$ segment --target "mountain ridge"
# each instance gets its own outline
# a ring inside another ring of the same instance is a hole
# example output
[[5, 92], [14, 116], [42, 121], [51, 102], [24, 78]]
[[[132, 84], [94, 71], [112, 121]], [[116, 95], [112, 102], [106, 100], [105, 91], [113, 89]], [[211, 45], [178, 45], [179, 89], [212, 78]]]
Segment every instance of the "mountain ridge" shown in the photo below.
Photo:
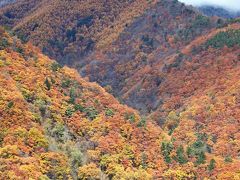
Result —
[[226, 18], [235, 18], [240, 17], [240, 11], [235, 11], [226, 9], [223, 7], [213, 6], [207, 5], [203, 5], [205, 6], [201, 6], [197, 8], [206, 15], [209, 16], [216, 16]]

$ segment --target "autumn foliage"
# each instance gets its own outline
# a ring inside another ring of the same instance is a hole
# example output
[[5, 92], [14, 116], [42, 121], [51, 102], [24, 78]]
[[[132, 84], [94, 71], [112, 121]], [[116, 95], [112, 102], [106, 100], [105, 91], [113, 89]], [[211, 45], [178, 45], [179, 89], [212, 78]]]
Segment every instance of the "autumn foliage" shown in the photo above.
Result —
[[[66, 67], [62, 67], [45, 56], [39, 53], [37, 49], [28, 44], [24, 45], [15, 37], [12, 37], [1, 29], [1, 41], [8, 42], [1, 49], [0, 53], [1, 61], [1, 87], [1, 97], [0, 101], [1, 109], [1, 146], [0, 150], [1, 172], [0, 176], [5, 179], [14, 178], [26, 179], [33, 178], [67, 179], [78, 176], [84, 179], [91, 176], [99, 178], [101, 173], [105, 176], [137, 176], [138, 172], [147, 177], [152, 177], [155, 171], [162, 168], [161, 161], [162, 157], [159, 149], [162, 130], [151, 122], [142, 121], [137, 112], [121, 104], [96, 84], [87, 82], [80, 77], [77, 72]], [[144, 168], [142, 164], [142, 153], [147, 154], [144, 157]], [[155, 156], [153, 152], [160, 152]], [[92, 171], [87, 171], [89, 167]], [[125, 173], [126, 168], [129, 173]]]
[[[175, 0], [147, 1], [96, 1], [64, 1], [50, 0], [47, 7], [45, 1], [21, 0], [2, 9], [0, 23], [11, 27], [13, 31], [6, 32], [4, 28], [0, 28], [0, 179], [125, 179], [129, 180], [172, 179], [240, 179], [240, 120], [239, 104], [240, 100], [240, 47], [240, 25], [237, 19], [230, 22], [216, 17], [209, 18]], [[59, 63], [44, 55], [41, 51], [56, 58]], [[63, 65], [68, 64], [78, 69], [76, 71]], [[99, 82], [104, 88], [95, 83], [88, 82], [88, 79]], [[88, 78], [80, 77], [79, 72]], [[128, 105], [123, 105], [120, 101]]]

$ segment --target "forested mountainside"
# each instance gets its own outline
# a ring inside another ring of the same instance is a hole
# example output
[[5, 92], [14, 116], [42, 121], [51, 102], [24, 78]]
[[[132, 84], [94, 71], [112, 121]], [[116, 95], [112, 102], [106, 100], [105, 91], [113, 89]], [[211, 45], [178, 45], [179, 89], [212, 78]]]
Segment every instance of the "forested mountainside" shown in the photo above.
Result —
[[[162, 0], [156, 1], [134, 0], [110, 1], [84, 0], [61, 1], [55, 0], [46, 1], [21, 0], [0, 9], [0, 23], [8, 32], [2, 29], [0, 35], [0, 133], [0, 179], [39, 179], [150, 179], [240, 179], [240, 114], [239, 110], [240, 84], [239, 78], [240, 72], [240, 19], [225, 20], [221, 18], [204, 16], [198, 11], [175, 0]], [[61, 65], [67, 65], [78, 69], [74, 70]], [[56, 59], [59, 63], [49, 59], [46, 55]], [[88, 82], [95, 81], [104, 87]], [[117, 100], [128, 105], [123, 105]]]
[[131, 23], [134, 17], [141, 15], [148, 7], [155, 3], [154, 1], [138, 0], [106, 0], [102, 1], [94, 0], [74, 0], [70, 1], [66, 0], [41, 0], [37, 1], [33, 0], [20, 0], [15, 3], [2, 9], [0, 13], [0, 23], [3, 25], [12, 27], [15, 32], [24, 40], [30, 40], [43, 49], [43, 52], [55, 58], [61, 62], [71, 64], [73, 60], [79, 60], [79, 57], [87, 54], [97, 46], [103, 46], [110, 43], [115, 40], [126, 26]]
[[94, 83], [90, 83], [81, 78], [74, 70], [61, 66], [40, 53], [31, 44], [23, 45], [16, 37], [12, 37], [1, 29], [0, 34], [0, 115], [1, 119], [0, 124], [0, 179], [27, 179], [31, 178], [38, 179], [67, 179], [79, 177], [81, 179], [86, 179], [90, 177], [96, 179], [109, 176], [115, 179], [124, 178], [150, 179], [154, 175], [159, 176], [166, 168], [161, 152], [160, 146], [163, 136], [161, 129], [151, 122], [146, 122], [146, 119], [140, 117], [137, 112], [126, 106], [120, 104], [102, 88]]
[[[86, 76], [111, 90], [113, 94], [121, 98], [124, 102], [146, 114], [156, 109], [159, 105], [160, 100], [154, 93], [143, 90], [134, 94], [130, 93], [140, 88], [144, 82], [152, 73], [151, 67], [165, 65], [164, 58], [178, 53], [179, 49], [186, 45], [198, 36], [205, 33], [211, 29], [224, 24], [224, 20], [216, 18], [209, 18], [202, 15], [190, 7], [186, 7], [185, 5], [174, 0], [148, 1], [144, 0], [126, 1], [81, 1], [77, 0], [71, 1], [45, 1], [21, 0], [14, 4], [3, 8], [0, 14], [0, 23], [11, 28], [25, 41], [29, 40], [34, 44], [42, 48], [43, 52], [58, 60], [62, 64], [67, 64], [78, 69], [82, 76]], [[153, 80], [151, 85], [153, 89], [157, 91], [158, 87], [162, 80], [160, 75]]]
[[[135, 19], [133, 23], [126, 28], [116, 41], [110, 45], [106, 50], [98, 49], [90, 55], [85, 66], [76, 64], [82, 75], [89, 77], [91, 81], [96, 81], [103, 86], [110, 86], [114, 93], [129, 105], [139, 110], [144, 113], [148, 113], [155, 110], [161, 103], [157, 93], [164, 78], [159, 73], [163, 72], [163, 67], [168, 63], [167, 60], [170, 57], [178, 56], [181, 48], [185, 46], [195, 38], [207, 32], [216, 26], [218, 22], [216, 19], [211, 19], [200, 14], [177, 2], [159, 1], [156, 5], [147, 11], [142, 16]], [[175, 61], [180, 61], [181, 57]], [[157, 73], [155, 77], [152, 76]]]
[[[1, 28], [0, 33], [0, 113], [1, 117], [0, 126], [0, 175], [1, 179], [77, 179], [172, 179], [198, 179], [204, 177], [222, 179], [238, 179], [240, 175], [238, 168], [240, 166], [239, 153], [240, 148], [239, 101], [240, 80], [238, 82], [240, 54], [238, 46], [239, 41], [233, 37], [239, 37], [238, 23], [213, 33], [208, 38], [196, 41], [211, 47], [207, 50], [199, 49], [200, 53], [190, 61], [188, 60], [178, 67], [170, 67], [168, 80], [167, 92], [175, 94], [169, 103], [165, 103], [166, 113], [170, 109], [163, 126], [163, 130], [148, 118], [142, 117], [134, 110], [121, 104], [97, 84], [88, 82], [79, 76], [75, 70], [64, 67], [40, 53], [38, 49], [30, 44], [22, 44], [20, 40], [8, 34]], [[184, 105], [170, 106], [180, 98], [185, 99]], [[190, 47], [181, 52], [187, 54], [192, 52]], [[227, 41], [227, 47], [223, 47]], [[183, 81], [185, 86], [181, 87]]]
[[233, 18], [240, 17], [240, 12], [233, 11], [229, 10], [227, 10], [221, 7], [207, 6], [200, 6], [198, 9], [206, 15], [209, 16], [216, 16], [226, 18]]

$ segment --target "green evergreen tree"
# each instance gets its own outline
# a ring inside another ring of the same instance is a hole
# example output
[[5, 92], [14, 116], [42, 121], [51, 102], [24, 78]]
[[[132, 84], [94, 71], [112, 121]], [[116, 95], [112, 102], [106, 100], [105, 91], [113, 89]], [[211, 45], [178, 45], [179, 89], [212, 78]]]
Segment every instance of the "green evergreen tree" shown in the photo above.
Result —
[[201, 151], [197, 156], [196, 164], [198, 165], [203, 164], [205, 163], [206, 157], [203, 151]]
[[48, 79], [47, 77], [45, 80], [45, 84], [47, 88], [48, 92], [51, 88], [51, 84], [49, 80]]
[[211, 159], [210, 164], [208, 166], [208, 170], [211, 171], [215, 168], [215, 163], [217, 162], [213, 159]]
[[184, 164], [188, 162], [188, 161], [184, 154], [184, 150], [182, 144], [181, 146], [177, 148], [176, 154], [177, 154], [174, 158], [175, 160], [181, 164]]
[[172, 159], [171, 159], [170, 155], [173, 149], [173, 147], [172, 143], [167, 142], [163, 142], [161, 147], [161, 151], [163, 156], [166, 163], [170, 164], [172, 161]]

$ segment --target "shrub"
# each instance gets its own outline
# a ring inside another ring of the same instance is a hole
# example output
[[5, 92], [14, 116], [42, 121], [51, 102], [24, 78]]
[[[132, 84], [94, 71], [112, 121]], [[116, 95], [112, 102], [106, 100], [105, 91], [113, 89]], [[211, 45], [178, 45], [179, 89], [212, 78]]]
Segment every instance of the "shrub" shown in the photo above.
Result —
[[8, 47], [9, 45], [9, 43], [7, 39], [6, 38], [2, 38], [0, 41], [0, 50], [2, 50]]
[[0, 147], [0, 158], [6, 158], [6, 159], [15, 156], [13, 155], [17, 155], [19, 154], [19, 150], [17, 145], [7, 145], [3, 147]]
[[46, 175], [42, 175], [37, 179], [40, 180], [50, 180]]
[[69, 88], [71, 84], [71, 80], [69, 79], [64, 79], [62, 82], [62, 86], [61, 84], [62, 88]]
[[53, 62], [51, 65], [51, 67], [52, 71], [56, 72], [57, 71], [61, 68], [62, 68], [62, 66], [56, 62]]
[[93, 21], [93, 17], [94, 18], [91, 14], [91, 16], [89, 16], [79, 19], [77, 23], [77, 26], [80, 27], [84, 26], [84, 25], [88, 27], [91, 26], [91, 25]]
[[125, 119], [130, 121], [130, 123], [134, 123], [135, 121], [135, 117], [134, 113], [126, 113], [125, 115]]
[[65, 129], [63, 124], [57, 123], [53, 129], [52, 132], [53, 136], [57, 138], [57, 140], [62, 141], [63, 141], [63, 138]]
[[54, 78], [53, 80], [52, 76], [50, 79], [52, 84], [55, 84], [56, 82]]
[[21, 41], [22, 43], [26, 43], [28, 40], [27, 35], [25, 35], [25, 34], [21, 32], [17, 32], [17, 36]]
[[140, 127], [146, 127], [146, 123], [147, 121], [145, 117], [141, 117], [141, 118], [137, 126]]
[[73, 108], [69, 107], [68, 107], [65, 112], [65, 114], [67, 117], [71, 117], [75, 111]]
[[200, 16], [197, 16], [189, 27], [179, 30], [177, 34], [178, 34], [178, 37], [182, 40], [188, 41], [194, 38], [196, 38], [194, 37], [202, 31], [202, 29], [203, 29], [209, 26], [210, 26], [211, 22], [210, 24], [210, 19], [207, 17], [202, 15], [198, 15]]
[[24, 49], [21, 47], [16, 47], [16, 52], [17, 52], [23, 55], [24, 53]]
[[0, 60], [0, 67], [1, 67], [5, 66], [5, 64], [3, 60]]
[[86, 117], [91, 120], [94, 120], [97, 116], [99, 114], [97, 110], [93, 107], [89, 107], [84, 110], [85, 114]]
[[41, 122], [41, 117], [39, 113], [33, 113], [33, 118], [34, 122], [35, 122], [40, 124]]
[[220, 32], [217, 34], [212, 38], [207, 41], [204, 45], [207, 48], [211, 47], [214, 48], [221, 48], [225, 46], [230, 47], [232, 47], [236, 45], [240, 45], [240, 30], [231, 30], [224, 32]]
[[14, 14], [12, 12], [8, 11], [4, 13], [4, 16], [10, 19], [11, 19], [15, 18]]
[[167, 171], [163, 173], [163, 179], [176, 180], [183, 180], [192, 179], [190, 180], [194, 179], [198, 179], [197, 178], [194, 172], [188, 169], [187, 170], [183, 170], [178, 168], [172, 169], [174, 168], [168, 168], [170, 169], [166, 170]]
[[35, 105], [38, 107], [41, 114], [41, 116], [45, 116], [47, 108], [47, 104], [44, 100], [38, 99], [35, 101]]
[[228, 19], [228, 23], [239, 23], [240, 22], [240, 18], [236, 18], [232, 19]]
[[53, 152], [48, 152], [46, 153], [42, 153], [40, 154], [41, 162], [41, 167], [45, 168], [46, 169], [45, 173], [48, 177], [50, 179], [68, 179], [70, 176], [70, 170], [68, 164], [67, 157], [61, 153]]
[[229, 155], [225, 157], [224, 161], [227, 163], [231, 163], [232, 161], [231, 155], [230, 157]]
[[[48, 42], [51, 46], [56, 48], [60, 51], [62, 52], [64, 50], [65, 46], [64, 42], [57, 39], [50, 39], [52, 40], [48, 40]], [[46, 51], [46, 49], [43, 50]]]
[[45, 80], [45, 84], [48, 91], [51, 89], [51, 84], [49, 80], [48, 79], [47, 77]]
[[46, 112], [46, 106], [45, 105], [41, 105], [39, 108], [39, 110], [41, 114], [41, 116], [45, 116]]
[[6, 130], [5, 129], [1, 129], [0, 134], [0, 146], [2, 146], [3, 142], [6, 132]]
[[24, 88], [22, 90], [22, 94], [25, 100], [30, 103], [33, 103], [35, 99], [35, 97], [34, 93]]
[[76, 41], [76, 35], [77, 31], [73, 28], [74, 29], [68, 29], [66, 33], [66, 35], [68, 39], [68, 40], [73, 42]]
[[10, 109], [14, 106], [14, 102], [12, 101], [10, 101], [7, 105], [8, 109]]
[[86, 180], [89, 179], [100, 179], [101, 170], [100, 172], [100, 170], [95, 164], [91, 163], [87, 165], [85, 165], [79, 168], [78, 173], [79, 180], [80, 179]]
[[69, 94], [70, 98], [68, 102], [72, 104], [75, 104], [75, 90], [76, 89], [72, 88], [70, 90], [70, 96]]
[[141, 155], [141, 165], [143, 169], [146, 169], [147, 167], [147, 158], [148, 158], [146, 153], [143, 152]]
[[161, 146], [161, 151], [164, 158], [165, 162], [169, 164], [169, 162], [170, 164], [172, 160], [171, 159], [170, 155], [173, 149], [173, 146], [171, 142], [170, 143], [168, 142], [163, 142]]
[[171, 111], [168, 115], [166, 119], [165, 126], [169, 132], [169, 134], [170, 136], [173, 132], [178, 126], [179, 122], [179, 118], [175, 111]]
[[38, 55], [34, 54], [32, 51], [30, 54], [30, 57], [35, 61], [39, 60], [38, 59]]
[[210, 24], [210, 20], [207, 16], [199, 15], [195, 18], [195, 19], [192, 26], [195, 28], [199, 28], [209, 26]]
[[34, 142], [35, 146], [36, 147], [40, 147], [47, 148], [48, 146], [48, 142], [44, 135], [43, 135], [41, 131], [40, 131], [36, 128], [31, 128], [29, 131], [29, 135], [28, 135], [30, 139]]
[[153, 47], [154, 43], [154, 39], [149, 37], [149, 35], [143, 35], [141, 39], [146, 46], [148, 46]]
[[82, 164], [83, 155], [81, 151], [75, 147], [73, 148], [71, 148], [70, 155], [71, 167], [75, 172]]
[[82, 105], [78, 104], [75, 104], [74, 107], [75, 111], [77, 111], [84, 112], [84, 108], [85, 109]]
[[109, 85], [105, 86], [104, 88], [108, 93], [112, 94], [113, 92], [113, 90], [111, 86]]
[[108, 108], [107, 110], [106, 108], [105, 114], [106, 116], [111, 117], [115, 114], [114, 113], [113, 110]]
[[210, 163], [208, 166], [208, 170], [211, 171], [215, 168], [216, 161], [213, 159], [212, 160], [211, 158]]

